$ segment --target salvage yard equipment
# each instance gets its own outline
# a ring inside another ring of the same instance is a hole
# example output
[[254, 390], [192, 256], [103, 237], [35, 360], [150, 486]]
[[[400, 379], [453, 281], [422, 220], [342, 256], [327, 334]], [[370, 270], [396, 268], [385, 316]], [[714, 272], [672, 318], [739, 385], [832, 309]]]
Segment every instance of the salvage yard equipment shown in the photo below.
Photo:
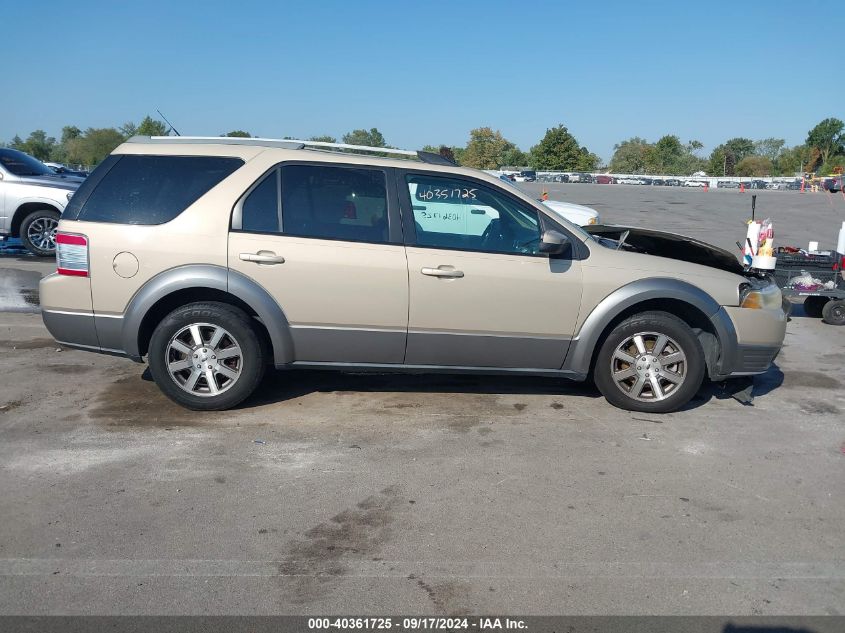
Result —
[[843, 268], [845, 264], [845, 255], [837, 252], [821, 253], [809, 253], [803, 252], [791, 253], [781, 249], [777, 256], [777, 263], [774, 273], [775, 280], [782, 290], [785, 297], [804, 297], [804, 310], [809, 317], [821, 318], [827, 323], [833, 325], [845, 325], [845, 279], [843, 279]]

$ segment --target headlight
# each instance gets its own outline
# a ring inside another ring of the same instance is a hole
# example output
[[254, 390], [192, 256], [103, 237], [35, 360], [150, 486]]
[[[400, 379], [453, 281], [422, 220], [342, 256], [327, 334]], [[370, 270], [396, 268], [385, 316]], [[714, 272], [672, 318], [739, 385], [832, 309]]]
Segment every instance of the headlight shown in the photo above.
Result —
[[70, 201], [73, 195], [73, 192], [71, 191], [66, 194], [67, 200]]
[[592, 217], [588, 220], [588, 224], [592, 225], [597, 224], [598, 224], [598, 217]]
[[761, 287], [744, 286], [740, 294], [740, 307], [752, 309], [782, 309], [782, 294], [780, 288], [773, 282]]

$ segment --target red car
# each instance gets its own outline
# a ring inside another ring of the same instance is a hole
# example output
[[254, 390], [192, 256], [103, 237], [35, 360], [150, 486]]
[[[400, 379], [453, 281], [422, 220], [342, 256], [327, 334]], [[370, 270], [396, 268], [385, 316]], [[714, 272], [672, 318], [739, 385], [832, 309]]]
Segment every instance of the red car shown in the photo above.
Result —
[[595, 177], [595, 184], [615, 184], [615, 179], [608, 175], [599, 175]]

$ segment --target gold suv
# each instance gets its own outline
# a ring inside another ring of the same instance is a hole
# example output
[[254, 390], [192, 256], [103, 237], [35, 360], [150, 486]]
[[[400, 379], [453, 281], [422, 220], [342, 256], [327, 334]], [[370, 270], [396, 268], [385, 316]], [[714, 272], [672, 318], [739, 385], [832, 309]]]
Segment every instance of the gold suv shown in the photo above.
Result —
[[387, 371], [501, 373], [555, 376], [583, 381], [590, 375], [609, 402], [632, 411], [665, 412], [681, 408], [694, 396], [706, 374], [714, 380], [765, 372], [783, 344], [786, 320], [779, 290], [769, 279], [743, 270], [731, 253], [675, 235], [620, 227], [592, 227], [591, 234], [559, 217], [538, 202], [483, 172], [459, 167], [437, 154], [293, 141], [224, 138], [134, 137], [116, 149], [78, 189], [60, 219], [57, 236], [57, 272], [41, 280], [43, 320], [54, 337], [64, 345], [145, 361], [164, 394], [191, 410], [225, 409], [241, 402], [256, 389], [268, 365], [280, 369], [312, 368]]

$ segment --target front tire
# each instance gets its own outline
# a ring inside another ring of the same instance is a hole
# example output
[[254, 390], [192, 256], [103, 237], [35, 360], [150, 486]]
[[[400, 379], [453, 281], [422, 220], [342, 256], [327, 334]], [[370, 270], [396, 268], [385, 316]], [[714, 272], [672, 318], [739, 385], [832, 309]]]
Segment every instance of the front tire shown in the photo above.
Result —
[[23, 219], [20, 228], [20, 237], [25, 247], [36, 256], [43, 257], [55, 256], [56, 246], [56, 232], [60, 216], [57, 211], [49, 209], [41, 209], [32, 212]]
[[238, 308], [219, 302], [190, 303], [173, 311], [162, 320], [154, 331], [149, 344], [148, 361], [153, 378], [164, 394], [183, 407], [195, 410], [224, 410], [235, 406], [252, 394], [262, 379], [266, 365], [266, 351], [250, 317]]
[[593, 372], [595, 383], [608, 402], [622, 409], [650, 413], [665, 413], [677, 410], [689, 402], [701, 386], [705, 372], [705, 356], [699, 340], [687, 324], [673, 315], [663, 312], [647, 312], [629, 317], [614, 328], [603, 343], [597, 356]]

